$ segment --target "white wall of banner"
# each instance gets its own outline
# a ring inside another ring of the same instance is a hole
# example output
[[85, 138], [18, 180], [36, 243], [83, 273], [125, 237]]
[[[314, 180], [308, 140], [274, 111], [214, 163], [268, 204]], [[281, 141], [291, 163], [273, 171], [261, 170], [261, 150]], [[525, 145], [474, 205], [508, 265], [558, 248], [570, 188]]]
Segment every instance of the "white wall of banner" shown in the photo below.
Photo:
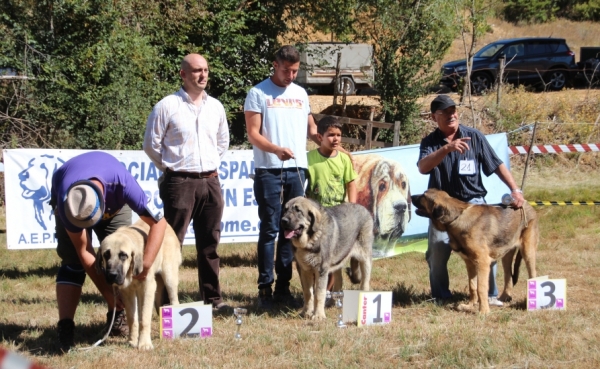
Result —
[[[55, 224], [54, 215], [49, 205], [51, 177], [55, 170], [69, 159], [88, 150], [17, 149], [4, 150], [7, 244], [8, 249], [23, 249], [54, 248], [56, 244], [54, 233]], [[258, 238], [259, 218], [253, 192], [253, 181], [249, 176], [255, 171], [252, 150], [233, 150], [226, 153], [219, 169], [219, 177], [225, 205], [222, 222], [221, 243], [256, 242]], [[117, 158], [137, 180], [149, 198], [151, 209], [162, 212], [163, 203], [158, 194], [157, 181], [161, 173], [143, 151], [105, 151]], [[353, 153], [357, 155], [374, 153], [400, 163], [409, 177], [411, 194], [421, 193], [426, 190], [428, 177], [418, 173], [416, 164], [418, 156], [419, 144], [400, 147]], [[484, 179], [484, 184], [489, 193], [487, 199], [488, 203], [497, 203], [507, 189], [497, 176], [493, 175]], [[498, 155], [505, 163], [509, 164], [506, 134], [494, 134], [486, 137]], [[426, 233], [428, 224], [427, 219], [416, 216], [413, 211], [404, 236], [410, 236]], [[190, 224], [184, 244], [194, 244], [193, 228]]]

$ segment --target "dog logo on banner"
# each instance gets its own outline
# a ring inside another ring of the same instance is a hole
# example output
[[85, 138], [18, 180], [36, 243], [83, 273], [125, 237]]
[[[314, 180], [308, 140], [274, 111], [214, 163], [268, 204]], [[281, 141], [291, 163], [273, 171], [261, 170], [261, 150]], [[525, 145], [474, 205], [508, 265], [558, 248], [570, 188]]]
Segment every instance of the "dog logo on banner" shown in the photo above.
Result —
[[[47, 228], [44, 217], [46, 203], [49, 209], [50, 193], [52, 175], [65, 161], [53, 155], [44, 154], [36, 158], [32, 158], [28, 163], [28, 167], [19, 173], [20, 186], [23, 190], [22, 195], [24, 199], [32, 200], [36, 220], [46, 231]], [[52, 216], [51, 208], [47, 219], [50, 220]]]

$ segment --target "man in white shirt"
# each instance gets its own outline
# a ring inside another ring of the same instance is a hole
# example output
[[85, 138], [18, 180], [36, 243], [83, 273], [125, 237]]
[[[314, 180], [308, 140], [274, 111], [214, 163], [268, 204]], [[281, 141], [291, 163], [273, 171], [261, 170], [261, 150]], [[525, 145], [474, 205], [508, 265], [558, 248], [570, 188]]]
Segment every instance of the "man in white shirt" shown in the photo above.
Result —
[[189, 54], [182, 60], [180, 74], [184, 84], [179, 91], [162, 99], [153, 109], [148, 119], [144, 140], [144, 150], [157, 167], [163, 172], [164, 179], [159, 185], [159, 192], [164, 204], [164, 217], [175, 231], [182, 245], [184, 240], [188, 226], [192, 220], [196, 244], [200, 294], [206, 304], [212, 304], [216, 310], [229, 309], [222, 299], [219, 281], [220, 260], [217, 251], [221, 231], [220, 226], [224, 205], [217, 171], [221, 160], [229, 145], [229, 132], [224, 107], [219, 101], [207, 95], [205, 91], [209, 75], [208, 63], [205, 58], [198, 54]]
[[[292, 276], [292, 266], [293, 254], [290, 240], [285, 238], [280, 229], [281, 213], [287, 201], [295, 197], [304, 195], [305, 172], [307, 167], [306, 142], [307, 134], [314, 142], [318, 143], [316, 124], [310, 112], [309, 100], [305, 90], [294, 83], [300, 64], [298, 51], [292, 46], [287, 45], [279, 49], [275, 55], [274, 74], [255, 86], [248, 92], [244, 107], [247, 133], [254, 150], [255, 167], [254, 192], [258, 207], [260, 226], [258, 245], [258, 271], [259, 307], [267, 310], [272, 308], [273, 302], [285, 304], [289, 307], [296, 307], [296, 302], [290, 292], [289, 287]], [[275, 238], [279, 235], [276, 253], [275, 251]], [[277, 275], [277, 282], [274, 277], [274, 268]], [[274, 292], [271, 286], [275, 283]]]

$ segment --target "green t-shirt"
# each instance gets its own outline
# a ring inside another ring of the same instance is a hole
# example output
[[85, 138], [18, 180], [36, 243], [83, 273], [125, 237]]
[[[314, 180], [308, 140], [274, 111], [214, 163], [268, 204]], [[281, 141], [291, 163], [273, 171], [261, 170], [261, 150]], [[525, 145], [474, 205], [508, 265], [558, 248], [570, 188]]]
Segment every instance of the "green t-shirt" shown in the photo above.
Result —
[[338, 152], [335, 157], [324, 157], [315, 149], [307, 153], [308, 162], [309, 182], [307, 194], [308, 197], [317, 201], [323, 206], [328, 207], [338, 205], [345, 201], [346, 193], [346, 184], [353, 181], [357, 176], [354, 170], [349, 156]]

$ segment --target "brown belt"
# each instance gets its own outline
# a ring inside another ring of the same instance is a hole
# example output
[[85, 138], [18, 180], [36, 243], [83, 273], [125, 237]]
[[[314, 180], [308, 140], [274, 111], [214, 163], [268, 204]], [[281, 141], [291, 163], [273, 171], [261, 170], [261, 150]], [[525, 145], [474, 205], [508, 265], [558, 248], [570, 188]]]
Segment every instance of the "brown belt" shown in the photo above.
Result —
[[192, 172], [174, 171], [168, 168], [167, 167], [166, 173], [171, 176], [184, 177], [201, 179], [199, 178], [209, 178], [216, 177], [218, 176], [218, 172], [216, 170], [197, 173], [196, 172]]

